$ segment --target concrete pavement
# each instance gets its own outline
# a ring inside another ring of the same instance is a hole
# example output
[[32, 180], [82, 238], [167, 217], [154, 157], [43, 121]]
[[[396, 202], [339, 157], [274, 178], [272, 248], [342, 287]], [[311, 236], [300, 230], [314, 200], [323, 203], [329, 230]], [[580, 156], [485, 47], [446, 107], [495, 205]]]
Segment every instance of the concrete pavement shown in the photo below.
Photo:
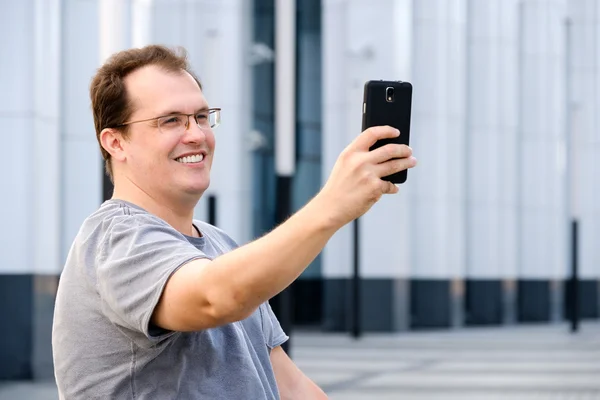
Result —
[[[343, 334], [295, 333], [293, 339], [292, 356], [302, 370], [324, 388], [332, 400], [380, 399], [384, 400], [399, 399], [600, 399], [600, 323], [584, 323], [576, 336], [569, 333], [567, 324], [522, 327], [466, 328], [453, 331], [425, 332], [413, 332], [398, 334], [370, 334], [356, 341]], [[0, 383], [0, 399], [57, 400], [56, 389], [52, 382], [40, 383]]]
[[567, 325], [527, 327], [461, 329], [456, 331], [412, 333], [393, 335], [369, 335], [357, 342], [342, 336], [304, 335], [295, 339], [294, 359], [303, 370], [324, 388], [332, 400], [379, 399], [600, 399], [600, 324], [585, 324], [577, 335], [569, 335]]

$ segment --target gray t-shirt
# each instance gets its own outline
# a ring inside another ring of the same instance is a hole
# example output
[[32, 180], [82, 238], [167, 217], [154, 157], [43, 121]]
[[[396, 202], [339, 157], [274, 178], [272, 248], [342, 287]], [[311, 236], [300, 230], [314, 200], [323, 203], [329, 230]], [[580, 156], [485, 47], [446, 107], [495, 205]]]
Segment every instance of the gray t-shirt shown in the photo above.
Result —
[[287, 338], [268, 303], [264, 303], [247, 319], [215, 328], [194, 332], [171, 332], [152, 326], [150, 318], [167, 280], [179, 267], [193, 259], [205, 258], [212, 259], [237, 247], [236, 243], [218, 228], [199, 221], [193, 221], [204, 237], [194, 238], [181, 234], [161, 219], [128, 202], [109, 200], [85, 221], [74, 241], [61, 276], [57, 295], [52, 338], [55, 374], [61, 399], [274, 399], [280, 399], [269, 356], [271, 349], [285, 342]]

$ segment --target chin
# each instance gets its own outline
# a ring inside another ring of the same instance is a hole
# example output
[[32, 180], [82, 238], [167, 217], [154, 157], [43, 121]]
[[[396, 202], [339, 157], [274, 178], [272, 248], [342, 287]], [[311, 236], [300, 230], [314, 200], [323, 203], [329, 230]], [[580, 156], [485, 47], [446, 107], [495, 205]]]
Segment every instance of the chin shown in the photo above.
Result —
[[169, 184], [171, 196], [182, 196], [187, 198], [188, 200], [194, 197], [200, 198], [204, 192], [208, 189], [210, 182], [210, 177], [205, 175], [202, 176], [198, 175], [194, 176], [182, 176], [174, 180]]
[[187, 195], [197, 197], [198, 199], [203, 195], [206, 190], [207, 189], [201, 189], [193, 188], [195, 189], [190, 189], [186, 190], [186, 193]]
[[195, 195], [200, 196], [208, 189], [209, 183], [207, 182], [205, 183], [197, 183], [189, 185], [183, 187], [183, 191], [188, 194], [191, 195]]

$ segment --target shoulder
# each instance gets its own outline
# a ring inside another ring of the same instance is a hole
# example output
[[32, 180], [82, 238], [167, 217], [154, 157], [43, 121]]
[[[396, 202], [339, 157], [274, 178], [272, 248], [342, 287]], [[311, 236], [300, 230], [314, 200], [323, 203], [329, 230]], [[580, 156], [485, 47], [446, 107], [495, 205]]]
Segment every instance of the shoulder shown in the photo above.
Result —
[[168, 227], [169, 225], [164, 221], [132, 203], [120, 200], [108, 200], [103, 203], [95, 212], [88, 216], [82, 225], [82, 233], [90, 229], [99, 229], [104, 231], [108, 231], [112, 228], [120, 224], [126, 223], [132, 226], [140, 226], [145, 224], [158, 225]]
[[156, 240], [158, 236], [168, 235], [170, 237], [185, 241], [185, 237], [163, 220], [151, 214], [134, 204], [119, 200], [110, 200], [103, 203], [100, 208], [86, 218], [82, 225], [75, 241], [75, 245], [93, 245], [102, 248], [106, 243], [127, 237], [130, 240], [137, 241]]

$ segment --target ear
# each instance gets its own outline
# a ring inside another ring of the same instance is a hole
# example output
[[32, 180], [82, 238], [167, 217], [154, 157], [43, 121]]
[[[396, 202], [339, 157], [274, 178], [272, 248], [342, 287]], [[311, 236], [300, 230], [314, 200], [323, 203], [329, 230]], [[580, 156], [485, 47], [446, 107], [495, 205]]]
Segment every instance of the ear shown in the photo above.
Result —
[[102, 146], [111, 156], [114, 160], [124, 161], [126, 157], [123, 144], [124, 139], [120, 131], [112, 128], [106, 128], [101, 131], [100, 138], [100, 142]]

